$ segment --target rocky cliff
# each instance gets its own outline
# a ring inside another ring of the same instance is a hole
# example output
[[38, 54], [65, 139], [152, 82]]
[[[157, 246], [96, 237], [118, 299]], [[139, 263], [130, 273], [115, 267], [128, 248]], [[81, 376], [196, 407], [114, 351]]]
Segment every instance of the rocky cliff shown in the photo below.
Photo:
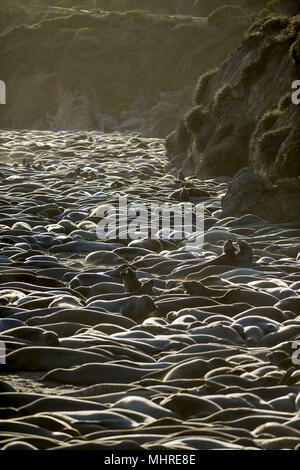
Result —
[[1, 79], [7, 83], [7, 104], [1, 107], [0, 126], [6, 128], [63, 128], [98, 129], [107, 131], [133, 129], [152, 136], [165, 137], [175, 126], [179, 115], [190, 107], [190, 98], [198, 76], [223, 61], [239, 42], [245, 31], [245, 25], [240, 25], [232, 31], [223, 31], [196, 18], [179, 16], [157, 16], [140, 12], [112, 12], [105, 14], [94, 12], [27, 10], [18, 17], [18, 24], [5, 28], [0, 36]]
[[166, 146], [171, 168], [180, 169], [186, 175], [194, 173], [196, 168], [198, 176], [205, 177], [224, 175], [232, 176], [240, 169], [250, 164], [258, 172], [275, 180], [281, 177], [300, 176], [299, 149], [299, 107], [292, 103], [292, 84], [299, 76], [299, 57], [300, 17], [281, 17], [260, 20], [251, 27], [242, 43], [220, 67], [201, 76], [194, 93], [193, 106], [181, 121], [177, 129], [167, 137]]
[[169, 160], [168, 171], [180, 172], [181, 177], [194, 174], [203, 179], [220, 176], [235, 176], [222, 202], [222, 213], [224, 217], [253, 213], [272, 222], [300, 220], [300, 112], [299, 99], [291, 99], [296, 90], [291, 85], [297, 86], [296, 80], [300, 78], [300, 16], [265, 18], [252, 25], [241, 44], [219, 68], [212, 70], [201, 76], [194, 92], [193, 105], [166, 140], [166, 147]]

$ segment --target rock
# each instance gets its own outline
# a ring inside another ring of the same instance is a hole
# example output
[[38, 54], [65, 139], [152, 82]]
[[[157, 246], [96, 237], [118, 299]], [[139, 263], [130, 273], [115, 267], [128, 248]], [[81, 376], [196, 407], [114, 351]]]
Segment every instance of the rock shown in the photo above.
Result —
[[250, 167], [242, 169], [238, 172], [230, 185], [226, 194], [222, 199], [222, 205], [223, 217], [234, 216], [239, 216], [247, 214], [254, 214], [266, 220], [274, 223], [282, 220], [283, 215], [281, 205], [277, 197], [275, 189], [269, 181], [264, 177], [253, 172]]
[[276, 181], [275, 186], [277, 190], [277, 198], [280, 202], [283, 212], [288, 220], [299, 220], [300, 208], [300, 178], [285, 178]]

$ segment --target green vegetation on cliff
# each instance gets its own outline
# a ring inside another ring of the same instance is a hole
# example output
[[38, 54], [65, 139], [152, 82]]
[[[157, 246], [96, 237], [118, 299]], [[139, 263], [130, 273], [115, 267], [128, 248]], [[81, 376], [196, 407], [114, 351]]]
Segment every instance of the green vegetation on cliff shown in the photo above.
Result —
[[203, 125], [208, 117], [208, 111], [207, 109], [202, 107], [203, 106], [197, 106], [193, 108], [187, 113], [187, 114], [185, 118], [188, 129], [194, 134], [195, 134], [199, 133]]
[[[179, 139], [176, 132], [171, 134], [168, 139], [167, 153], [170, 161], [170, 167], [180, 168], [186, 174], [195, 173], [195, 166], [199, 176], [206, 177], [222, 175], [233, 175], [241, 168], [250, 164], [257, 171], [273, 180], [283, 177], [300, 175], [299, 166], [299, 155], [296, 151], [299, 147], [300, 123], [299, 110], [292, 102], [292, 82], [299, 77], [299, 55], [300, 17], [281, 16], [272, 18], [267, 17], [258, 21], [250, 27], [242, 43], [219, 68], [201, 76], [194, 92], [194, 108], [186, 114], [185, 123], [190, 132], [186, 145], [175, 146]], [[204, 127], [198, 113], [204, 106], [207, 111]], [[275, 109], [273, 103], [278, 103]]]

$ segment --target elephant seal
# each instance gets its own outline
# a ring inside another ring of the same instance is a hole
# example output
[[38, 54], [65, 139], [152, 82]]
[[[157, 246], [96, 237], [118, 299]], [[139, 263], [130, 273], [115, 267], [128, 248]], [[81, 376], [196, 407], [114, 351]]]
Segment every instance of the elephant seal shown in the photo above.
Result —
[[124, 289], [122, 285], [120, 283], [114, 282], [102, 282], [87, 288], [85, 297], [90, 298], [99, 295], [103, 294], [120, 293], [124, 293]]
[[262, 338], [263, 340], [264, 334], [265, 334], [263, 329], [258, 326], [254, 325], [252, 325], [244, 328], [245, 341], [248, 346], [253, 347], [260, 345]]
[[132, 261], [139, 256], [144, 256], [153, 253], [149, 250], [141, 247], [133, 246], [128, 247], [130, 246], [124, 247], [124, 246], [121, 248], [117, 248], [119, 249], [114, 250], [114, 254], [118, 255], [124, 259], [129, 262]]
[[[108, 270], [104, 270], [100, 272], [95, 270], [95, 268], [91, 269], [86, 272], [80, 273], [73, 273], [69, 284], [70, 288], [73, 288], [81, 286], [92, 286], [99, 283], [104, 282], [122, 282], [122, 279], [120, 273], [124, 270], [130, 266], [127, 264], [121, 264], [123, 265], [116, 267], [118, 268]], [[65, 275], [63, 279], [65, 282]]]
[[[1, 432], [6, 432], [11, 433], [9, 432], [17, 433], [21, 435], [39, 435], [48, 437], [52, 437], [53, 435], [52, 431], [47, 429], [39, 428], [35, 425], [31, 423], [25, 421], [19, 420], [21, 421], [7, 419], [7, 420], [0, 420], [1, 426]], [[20, 407], [16, 415], [22, 414], [19, 413]], [[32, 405], [28, 404], [24, 407]]]
[[176, 379], [191, 378], [202, 378], [207, 372], [211, 370], [209, 364], [201, 359], [196, 359], [194, 360], [178, 364], [174, 367], [172, 367], [170, 371], [165, 374], [163, 380], [164, 382]]
[[[191, 267], [187, 267], [179, 270], [174, 270], [171, 275], [176, 272], [176, 275], [181, 275], [181, 277], [188, 276], [187, 279], [193, 280], [200, 276], [200, 279], [209, 275], [213, 275], [221, 273], [222, 269], [219, 271], [216, 267], [221, 266], [228, 267], [224, 270], [228, 270], [230, 267], [237, 266], [252, 266], [253, 262], [253, 256], [252, 247], [244, 240], [238, 240], [239, 251], [236, 252], [236, 250], [231, 240], [227, 240], [223, 246], [223, 253], [219, 256], [206, 262], [201, 263]], [[214, 266], [214, 271], [209, 273], [204, 276], [205, 271], [201, 271]]]
[[81, 364], [92, 363], [102, 363], [108, 359], [104, 355], [88, 352], [60, 347], [47, 347], [29, 346], [7, 354], [5, 364], [0, 365], [0, 369], [7, 371], [22, 370], [37, 371], [50, 370], [59, 367], [69, 367]]
[[117, 312], [135, 321], [142, 321], [149, 316], [149, 314], [156, 311], [156, 306], [152, 298], [148, 295], [144, 295], [138, 296], [133, 295], [127, 298], [123, 297], [121, 299], [108, 301], [104, 300], [95, 300], [87, 304], [89, 308], [95, 308], [93, 307], [101, 308], [109, 312]]
[[277, 301], [276, 297], [266, 293], [244, 288], [237, 287], [229, 290], [222, 296], [218, 297], [214, 297], [214, 301], [215, 300], [222, 304], [226, 303], [232, 303], [243, 302], [247, 303], [253, 307], [269, 306], [273, 306]]
[[17, 290], [11, 289], [3, 289], [1, 290], [0, 291], [0, 305], [4, 305], [11, 304], [20, 299], [25, 297], [25, 294], [22, 292]]
[[236, 254], [236, 249], [234, 245], [233, 244], [233, 240], [229, 239], [224, 243], [223, 247], [223, 251], [225, 255], [226, 254], [233, 256]]
[[47, 332], [40, 328], [36, 328], [28, 326], [20, 326], [15, 328], [5, 331], [5, 336], [9, 336], [13, 338], [24, 339], [30, 341], [39, 343], [50, 346], [58, 346], [59, 344], [58, 336], [53, 332]]
[[153, 290], [154, 285], [154, 281], [153, 279], [149, 279], [146, 281], [141, 283], [141, 287], [136, 291], [131, 294], [136, 295], [147, 295], [151, 296], [155, 295], [155, 292]]
[[143, 248], [152, 252], [160, 252], [163, 248], [163, 241], [159, 239], [149, 238], [144, 239], [132, 240], [128, 245], [128, 247], [134, 247]]
[[213, 289], [205, 286], [202, 282], [198, 281], [184, 281], [183, 284], [184, 289], [188, 294], [206, 297], [221, 297], [221, 294], [227, 293], [228, 289], [225, 290], [221, 289]]
[[242, 266], [248, 265], [253, 263], [253, 252], [252, 248], [249, 243], [245, 240], [239, 239], [238, 242], [239, 250], [235, 255], [235, 264]]
[[296, 339], [300, 337], [300, 326], [289, 325], [287, 326], [280, 326], [280, 328], [275, 331], [269, 333], [265, 335], [261, 342], [261, 345], [267, 347], [271, 347], [286, 341], [290, 341], [294, 339]]
[[[215, 258], [205, 262], [199, 263], [198, 262], [193, 266], [187, 266], [182, 268], [180, 267], [175, 269], [171, 272], [170, 277], [171, 278], [175, 275], [180, 278], [184, 279], [186, 276], [196, 274], [206, 268], [213, 266], [233, 266], [235, 262], [235, 253], [229, 247], [231, 246], [225, 243], [223, 249], [223, 253], [219, 256], [215, 257]], [[225, 244], [226, 244], [226, 251], [225, 253], [224, 249]]]
[[[234, 344], [242, 345], [244, 342], [244, 331], [240, 324], [238, 329], [235, 325], [227, 322], [221, 321], [217, 321], [217, 322], [202, 326], [192, 329], [193, 336], [196, 335], [209, 335], [215, 337], [216, 342], [221, 342], [226, 339]], [[183, 352], [192, 351], [197, 349], [197, 345], [193, 345], [183, 349], [180, 351]]]
[[27, 442], [25, 442], [21, 440], [15, 440], [11, 442], [9, 442], [2, 447], [2, 450], [8, 451], [12, 451], [21, 450], [21, 451], [28, 450], [32, 451], [33, 450], [38, 450], [38, 447], [36, 447], [33, 445]]
[[298, 437], [300, 440], [300, 431], [286, 424], [282, 425], [278, 423], [274, 423], [270, 422], [271, 423], [266, 423], [257, 427], [253, 432], [254, 435], [258, 438], [260, 438], [260, 435], [269, 434], [270, 434], [274, 437], [288, 437], [286, 436], [294, 437]]
[[38, 276], [32, 273], [29, 273], [24, 270], [23, 271], [13, 272], [10, 270], [3, 270], [0, 275], [0, 284], [19, 282], [21, 283], [35, 285], [42, 287], [52, 288], [53, 287], [65, 287], [61, 281], [48, 277]]
[[207, 416], [215, 413], [223, 409], [218, 405], [205, 397], [199, 397], [192, 394], [184, 393], [179, 393], [164, 399], [161, 401], [160, 405], [167, 408], [180, 415], [186, 419], [191, 416], [199, 418], [204, 418]]
[[12, 318], [3, 318], [1, 319], [0, 320], [0, 333], [15, 328], [25, 326], [25, 323], [22, 321], [18, 319]]
[[239, 320], [245, 317], [253, 316], [256, 317], [261, 317], [265, 319], [274, 320], [272, 321], [280, 323], [287, 319], [286, 315], [280, 310], [274, 306], [272, 307], [264, 306], [260, 306], [258, 307], [253, 307], [245, 310], [234, 315], [234, 320]]
[[82, 305], [81, 301], [76, 297], [69, 295], [61, 295], [63, 296], [59, 296], [53, 300], [49, 303], [49, 308], [58, 307], [62, 309], [65, 308], [72, 308], [81, 307]]
[[274, 307], [279, 309], [282, 311], [290, 311], [294, 313], [294, 314], [298, 314], [300, 311], [300, 296], [296, 296], [298, 297], [289, 297], [281, 300], [274, 305]]
[[7, 392], [16, 392], [15, 388], [11, 385], [10, 384], [5, 382], [1, 380], [0, 381], [0, 393]]
[[157, 419], [161, 418], [170, 417], [178, 417], [178, 414], [171, 411], [159, 405], [144, 397], [132, 395], [130, 395], [117, 401], [112, 408], [113, 410], [115, 407], [124, 409], [133, 410], [142, 413]]
[[215, 300], [222, 304], [227, 303], [245, 302], [254, 307], [267, 306], [272, 306], [276, 303], [278, 299], [270, 294], [247, 288], [238, 287], [226, 288], [225, 293], [223, 289], [216, 289], [208, 288], [198, 281], [185, 281], [183, 285], [187, 293], [194, 295], [206, 296]]
[[244, 240], [239, 239], [237, 242], [240, 250], [236, 251], [231, 238], [224, 243], [223, 248], [223, 254], [216, 258], [202, 265], [203, 268], [212, 265], [235, 265], [242, 266], [253, 263], [252, 247]]
[[45, 331], [49, 331], [53, 332], [60, 338], [65, 338], [71, 336], [72, 336], [77, 332], [82, 329], [86, 329], [87, 327], [86, 325], [74, 322], [60, 322], [58, 323], [43, 324], [41, 328]]
[[185, 313], [194, 315], [193, 308], [202, 307], [204, 311], [206, 306], [214, 306], [219, 305], [214, 300], [208, 299], [204, 297], [194, 297], [180, 296], [177, 298], [173, 297], [164, 299], [160, 299], [160, 298], [155, 301], [156, 305], [159, 316], [165, 316], [169, 319], [168, 315], [173, 312], [181, 311], [185, 310]]
[[149, 373], [149, 369], [136, 368], [114, 364], [91, 364], [93, 363], [79, 366], [72, 369], [63, 369], [59, 368], [47, 373], [42, 377], [41, 381], [51, 381], [76, 385], [93, 385], [96, 383], [113, 383], [128, 384], [136, 381], [140, 379], [144, 376]]
[[71, 322], [80, 323], [84, 325], [91, 326], [97, 325], [102, 322], [115, 324], [125, 328], [130, 328], [136, 325], [136, 322], [128, 318], [116, 313], [112, 313], [101, 309], [92, 310], [92, 309], [83, 308], [81, 309], [67, 309], [56, 311], [47, 315], [47, 309], [44, 316], [35, 316], [27, 320], [27, 324], [34, 326], [53, 323], [64, 322]]
[[108, 265], [110, 266], [123, 264], [127, 261], [126, 260], [118, 255], [118, 254], [111, 251], [107, 251], [101, 250], [103, 251], [97, 251], [90, 253], [86, 256], [85, 261], [86, 264], [99, 266], [104, 265]]
[[42, 397], [35, 400], [34, 401], [23, 406], [18, 409], [18, 414], [22, 416], [29, 416], [33, 415], [37, 413], [46, 412], [72, 411], [95, 410], [103, 410], [107, 408], [103, 405], [98, 403], [91, 400], [82, 400], [78, 398], [72, 397], [62, 397], [58, 396], [54, 397]]
[[131, 292], [138, 291], [141, 286], [141, 282], [137, 279], [135, 272], [131, 267], [129, 267], [119, 273], [121, 276], [123, 280], [124, 287], [124, 291], [129, 293]]

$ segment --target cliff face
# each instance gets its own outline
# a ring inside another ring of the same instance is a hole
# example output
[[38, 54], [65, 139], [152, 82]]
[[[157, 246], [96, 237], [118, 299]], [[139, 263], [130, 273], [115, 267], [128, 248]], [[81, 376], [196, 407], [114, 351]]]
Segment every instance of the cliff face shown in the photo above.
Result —
[[[102, 8], [104, 10], [116, 10], [120, 11], [137, 10], [142, 10], [151, 11], [155, 13], [164, 14], [193, 14], [194, 10], [194, 0], [126, 0], [94, 0], [94, 6], [98, 8]], [[77, 1], [82, 4], [82, 0]]]
[[300, 176], [299, 150], [300, 126], [300, 107], [292, 103], [292, 82], [299, 77], [299, 60], [300, 16], [291, 18], [283, 17], [260, 20], [251, 27], [239, 48], [217, 69], [201, 77], [194, 93], [193, 106], [166, 140], [166, 145], [170, 169], [180, 169], [185, 175], [197, 173], [198, 177], [209, 177], [223, 175], [233, 176], [238, 170], [249, 165], [256, 171], [274, 181], [279, 178]]
[[7, 104], [1, 107], [0, 126], [6, 128], [77, 128], [86, 129], [90, 128], [111, 131], [117, 129], [123, 130], [130, 129], [139, 130], [147, 135], [165, 137], [175, 126], [179, 115], [190, 107], [190, 97], [199, 75], [221, 62], [240, 41], [245, 28], [241, 27], [234, 32], [223, 31], [191, 17], [163, 17], [135, 12], [99, 14], [95, 13], [55, 13], [51, 10], [51, 17], [36, 22], [34, 17], [26, 15], [26, 23], [6, 28], [0, 36], [1, 79], [7, 83]]

